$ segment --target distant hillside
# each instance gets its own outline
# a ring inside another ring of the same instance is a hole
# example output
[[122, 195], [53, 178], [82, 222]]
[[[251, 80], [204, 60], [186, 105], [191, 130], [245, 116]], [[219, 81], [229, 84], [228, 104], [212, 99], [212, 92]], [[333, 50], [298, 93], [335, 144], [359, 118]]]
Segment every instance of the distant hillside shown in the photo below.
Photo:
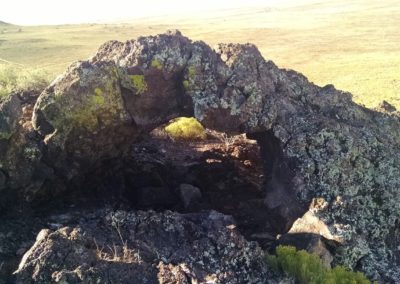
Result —
[[12, 25], [8, 23], [3, 21], [0, 21], [0, 25]]

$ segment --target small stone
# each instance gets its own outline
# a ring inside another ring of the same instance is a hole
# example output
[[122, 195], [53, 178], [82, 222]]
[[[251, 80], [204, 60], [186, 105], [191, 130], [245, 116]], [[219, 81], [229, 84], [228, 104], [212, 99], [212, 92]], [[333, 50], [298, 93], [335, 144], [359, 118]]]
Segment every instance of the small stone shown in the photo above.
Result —
[[194, 202], [199, 201], [202, 197], [202, 195], [200, 189], [192, 185], [188, 184], [181, 184], [179, 187], [180, 198], [183, 203], [184, 207], [187, 208]]
[[379, 104], [378, 109], [380, 109], [387, 112], [394, 112], [396, 111], [396, 107], [384, 100]]
[[320, 235], [307, 233], [289, 233], [280, 237], [276, 244], [276, 245], [293, 246], [300, 250], [305, 250], [310, 253], [317, 254], [321, 259], [323, 263], [326, 267], [330, 268], [333, 260], [333, 257], [330, 252], [327, 248], [324, 239]]

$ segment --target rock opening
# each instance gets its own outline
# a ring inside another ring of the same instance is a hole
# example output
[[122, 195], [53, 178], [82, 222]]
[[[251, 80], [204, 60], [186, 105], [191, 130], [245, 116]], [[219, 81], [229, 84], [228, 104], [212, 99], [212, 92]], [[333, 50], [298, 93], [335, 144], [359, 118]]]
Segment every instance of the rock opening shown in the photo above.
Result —
[[305, 210], [296, 199], [294, 192], [289, 186], [290, 182], [279, 141], [270, 133], [264, 133], [231, 135], [213, 130], [207, 130], [207, 138], [203, 140], [183, 141], [173, 141], [160, 126], [142, 137], [141, 141], [134, 143], [123, 159], [111, 159], [104, 162], [81, 179], [79, 184], [71, 184], [64, 199], [65, 206], [91, 206], [108, 205], [115, 209], [134, 210], [154, 210], [158, 211], [169, 210], [185, 213], [190, 213], [213, 210], [233, 216], [241, 233], [249, 239], [258, 241], [264, 248], [268, 248], [275, 239], [277, 234], [286, 233], [292, 224]]

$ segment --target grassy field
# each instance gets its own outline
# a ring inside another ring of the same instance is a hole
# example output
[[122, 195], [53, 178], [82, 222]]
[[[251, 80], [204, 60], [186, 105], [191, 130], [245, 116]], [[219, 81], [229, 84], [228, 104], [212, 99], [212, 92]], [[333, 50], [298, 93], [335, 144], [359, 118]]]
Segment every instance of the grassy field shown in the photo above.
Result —
[[319, 85], [333, 83], [337, 88], [352, 92], [356, 101], [370, 107], [375, 107], [383, 98], [400, 108], [400, 2], [396, 0], [344, 0], [312, 2], [301, 0], [296, 5], [275, 7], [259, 7], [212, 12], [200, 15], [182, 15], [137, 19], [122, 23], [24, 27], [0, 24], [0, 64], [11, 64], [25, 68], [40, 68], [48, 72], [53, 76], [64, 71], [71, 62], [87, 58], [96, 51], [97, 47], [105, 41], [110, 39], [125, 40], [144, 35], [156, 34], [171, 29], [179, 29], [187, 36], [195, 40], [202, 40], [212, 45], [222, 42], [254, 43], [258, 46], [265, 58], [273, 60], [278, 66], [296, 70], [306, 75], [310, 80]]

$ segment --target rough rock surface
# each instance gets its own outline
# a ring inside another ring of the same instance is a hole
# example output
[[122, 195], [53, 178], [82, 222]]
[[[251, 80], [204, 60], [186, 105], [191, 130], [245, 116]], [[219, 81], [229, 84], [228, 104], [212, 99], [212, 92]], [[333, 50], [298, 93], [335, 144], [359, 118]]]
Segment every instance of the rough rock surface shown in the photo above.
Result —
[[35, 237], [40, 230], [47, 225], [39, 218], [32, 218], [25, 216], [19, 216], [19, 218], [5, 218], [1, 215], [0, 224], [0, 284], [14, 283], [11, 276], [12, 272], [15, 271], [23, 255], [34, 243]]
[[44, 148], [39, 134], [33, 128], [31, 123], [32, 109], [39, 94], [27, 92], [14, 93], [0, 101], [0, 192], [1, 196], [0, 201], [0, 212], [4, 214], [8, 213], [11, 205], [24, 206], [21, 204], [15, 203], [16, 199], [23, 200], [31, 200], [34, 196], [45, 195], [44, 185], [45, 181], [54, 178], [53, 169], [47, 166], [43, 159]]
[[264, 252], [254, 243], [248, 242], [237, 232], [232, 218], [214, 211], [191, 214], [180, 214], [171, 212], [157, 213], [153, 211], [142, 211], [132, 212], [120, 211], [112, 212], [98, 211], [87, 215], [74, 226], [63, 227], [55, 231], [43, 230], [38, 234], [36, 242], [24, 256], [16, 273], [16, 283], [23, 283], [92, 283], [259, 283], [265, 283], [268, 278], [267, 270], [264, 261]]
[[311, 83], [303, 76], [293, 71], [279, 69], [273, 62], [265, 60], [254, 45], [222, 44], [213, 50], [203, 42], [193, 42], [176, 32], [153, 37], [143, 37], [123, 43], [114, 41], [104, 44], [92, 59], [74, 64], [42, 93], [36, 104], [33, 116], [34, 130], [29, 130], [31, 139], [9, 129], [15, 125], [14, 118], [1, 123], [0, 149], [1, 195], [10, 196], [16, 191], [21, 196], [40, 196], [42, 200], [61, 193], [73, 185], [79, 185], [79, 180], [89, 171], [111, 158], [119, 158], [139, 135], [174, 117], [192, 114], [206, 126], [230, 133], [246, 133], [258, 139], [264, 161], [266, 181], [266, 205], [281, 215], [288, 230], [293, 221], [304, 213], [312, 201], [318, 204], [314, 208], [315, 215], [328, 226], [331, 234], [342, 241], [342, 249], [335, 254], [335, 260], [352, 268], [360, 269], [375, 279], [400, 282], [400, 190], [400, 114], [391, 108], [386, 113], [369, 110], [352, 102], [351, 94], [338, 91], [331, 84], [321, 88]]
[[20, 117], [22, 113], [21, 107], [21, 103], [20, 99], [16, 96], [9, 96], [0, 101], [0, 139], [7, 139], [13, 135], [17, 125]]
[[179, 187], [180, 196], [181, 200], [183, 203], [185, 208], [187, 208], [193, 203], [200, 200], [202, 196], [201, 197], [201, 193], [200, 189], [189, 184], [181, 184]]

